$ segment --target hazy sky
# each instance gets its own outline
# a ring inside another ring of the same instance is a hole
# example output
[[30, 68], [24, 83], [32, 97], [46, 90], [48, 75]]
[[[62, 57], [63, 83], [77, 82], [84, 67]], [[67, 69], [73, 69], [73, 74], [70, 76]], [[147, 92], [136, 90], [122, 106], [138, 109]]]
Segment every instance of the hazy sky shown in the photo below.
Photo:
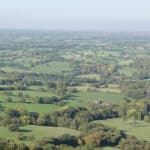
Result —
[[150, 30], [150, 0], [0, 0], [0, 28], [29, 28], [34, 29], [67, 30]]

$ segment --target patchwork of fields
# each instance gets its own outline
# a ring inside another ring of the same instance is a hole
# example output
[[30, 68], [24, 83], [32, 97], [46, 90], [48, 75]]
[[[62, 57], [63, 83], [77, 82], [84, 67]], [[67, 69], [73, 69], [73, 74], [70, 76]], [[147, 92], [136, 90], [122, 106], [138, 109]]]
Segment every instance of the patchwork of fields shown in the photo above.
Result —
[[[124, 138], [121, 134], [122, 130], [127, 136], [127, 141], [129, 135], [134, 135], [138, 140], [150, 142], [150, 67], [150, 45], [147, 37], [139, 38], [139, 36], [120, 33], [107, 34], [95, 33], [80, 33], [64, 32], [60, 33], [50, 32], [41, 32], [35, 33], [24, 31], [8, 32], [6, 35], [0, 32], [0, 48], [0, 138], [13, 139], [18, 142], [28, 143], [32, 144], [45, 137], [53, 137], [52, 142], [56, 143], [60, 141], [59, 146], [63, 145], [66, 141], [68, 134], [76, 144], [81, 145], [86, 149], [91, 145], [95, 145], [95, 150], [117, 150], [120, 145], [120, 141]], [[101, 127], [96, 126], [91, 129], [90, 125], [94, 122], [99, 125], [103, 124], [107, 128], [111, 129], [107, 131], [109, 136], [105, 136], [105, 127]], [[125, 123], [121, 117], [125, 117], [127, 119]], [[60, 136], [64, 137], [59, 141], [59, 140]], [[102, 133], [104, 137], [99, 137]], [[133, 120], [136, 122], [134, 125]], [[21, 137], [24, 139], [19, 139]]]

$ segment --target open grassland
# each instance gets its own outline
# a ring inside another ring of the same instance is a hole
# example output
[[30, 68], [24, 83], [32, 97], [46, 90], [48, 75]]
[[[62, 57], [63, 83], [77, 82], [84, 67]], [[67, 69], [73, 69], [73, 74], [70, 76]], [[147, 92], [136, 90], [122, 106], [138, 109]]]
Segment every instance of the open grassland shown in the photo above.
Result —
[[[150, 84], [150, 74], [149, 70], [150, 62], [149, 50], [150, 50], [149, 36], [143, 37], [140, 33], [140, 36], [134, 33], [133, 37], [129, 35], [109, 33], [87, 33], [75, 32], [63, 33], [45, 32], [19, 31], [7, 32], [1, 31], [0, 34], [0, 106], [0, 125], [5, 123], [6, 127], [0, 126], [0, 137], [13, 139], [18, 142], [19, 137], [25, 137], [22, 141], [28, 144], [33, 144], [42, 137], [58, 137], [65, 133], [77, 136], [81, 133], [69, 128], [78, 128], [83, 135], [90, 133], [88, 138], [90, 137], [97, 141], [91, 132], [95, 133], [95, 129], [89, 128], [86, 134], [84, 128], [88, 128], [88, 124], [94, 122], [102, 124], [122, 130], [129, 135], [133, 135], [140, 139], [150, 141], [150, 124], [142, 121], [124, 120], [119, 118], [104, 120], [94, 121], [94, 119], [103, 117], [104, 118], [116, 117], [123, 112], [128, 114], [132, 108], [143, 115], [149, 114], [148, 108], [145, 113], [145, 104], [149, 109], [149, 100], [150, 94], [149, 90]], [[115, 139], [109, 137], [109, 131], [105, 146], [107, 147], [94, 148], [90, 148], [94, 150], [119, 150], [115, 147], [110, 147], [110, 141]], [[24, 122], [27, 118], [31, 120], [29, 124], [22, 127], [22, 119]], [[13, 124], [19, 125], [20, 131], [14, 132], [18, 129], [10, 129]], [[35, 113], [22, 114], [20, 110], [25, 110]], [[124, 110], [123, 104], [125, 99], [127, 103], [128, 109]], [[84, 107], [88, 109], [82, 109], [77, 107]], [[40, 117], [35, 117], [38, 112]], [[54, 110], [57, 113], [51, 114]], [[97, 102], [102, 100], [102, 104]], [[115, 131], [114, 136], [118, 136]], [[47, 126], [52, 124], [54, 127]], [[111, 113], [113, 108], [115, 112]], [[10, 113], [6, 110], [10, 109]], [[50, 116], [42, 114], [50, 114]], [[44, 126], [36, 126], [40, 124]], [[131, 101], [134, 100], [135, 104]]]
[[118, 148], [112, 147], [104, 147], [100, 148], [96, 148], [93, 150], [120, 150]]
[[129, 65], [134, 62], [132, 59], [127, 59], [129, 60], [120, 60], [119, 64], [122, 65]]
[[[47, 137], [58, 137], [62, 135], [63, 134], [69, 134], [78, 136], [80, 133], [79, 131], [74, 130], [66, 128], [60, 127], [49, 127], [41, 126], [27, 125], [28, 126], [24, 126], [20, 128], [21, 130], [26, 131], [31, 130], [31, 132], [33, 135], [34, 136], [38, 138]], [[26, 134], [28, 134], [27, 132]]]
[[17, 67], [9, 67], [5, 66], [7, 67], [0, 67], [0, 70], [7, 72], [21, 72], [19, 73], [25, 72], [29, 72], [29, 70], [25, 70]]
[[39, 97], [42, 96], [40, 97], [44, 96], [46, 97], [47, 95], [47, 97], [56, 96], [56, 94], [55, 93], [47, 92], [33, 91], [28, 90], [28, 91], [19, 90], [15, 90], [11, 92], [15, 95], [18, 95], [19, 92], [22, 92], [24, 96], [25, 95], [28, 95], [32, 97], [32, 96], [35, 97], [35, 96]]
[[77, 89], [79, 91], [85, 92], [89, 89], [94, 89], [91, 85], [87, 84], [82, 84], [82, 85], [71, 87], [71, 86], [67, 88], [70, 89]]
[[67, 100], [63, 101], [66, 102], [66, 106], [77, 107], [84, 107], [88, 106], [88, 103], [82, 102], [84, 101], [76, 100]]
[[78, 76], [80, 78], [93, 79], [94, 78], [98, 80], [100, 79], [100, 75], [98, 74], [87, 74]]
[[25, 109], [30, 112], [46, 113], [48, 113], [48, 112], [57, 110], [59, 107], [53, 104], [36, 104], [28, 103], [30, 104], [26, 103], [2, 103], [2, 107], [3, 106], [6, 108], [21, 108]]
[[136, 121], [136, 122], [134, 125], [132, 120], [125, 121], [127, 122], [123, 121], [123, 119], [122, 118], [118, 118], [116, 119], [110, 119], [104, 120], [94, 121], [95, 123], [99, 123], [109, 126], [117, 128], [124, 131], [129, 135], [131, 135], [135, 136], [140, 139], [142, 140], [142, 139], [146, 140], [150, 142], [150, 123], [146, 123], [142, 121]]
[[47, 90], [47, 86], [30, 86], [29, 85], [28, 90], [35, 91], [41, 91], [41, 89], [44, 89], [46, 91]]
[[124, 95], [120, 94], [113, 93], [103, 92], [77, 92], [79, 93], [75, 93], [74, 96], [75, 98], [86, 102], [91, 102], [97, 100], [101, 100], [105, 102], [110, 102], [116, 104], [121, 104], [124, 98]]
[[111, 88], [107, 87], [109, 88], [101, 88], [100, 91], [102, 92], [115, 93], [121, 93], [121, 90], [117, 88]]
[[82, 84], [82, 85], [71, 87], [71, 86], [67, 88], [70, 89], [74, 89], [74, 88], [81, 92], [89, 92], [89, 90], [91, 90], [101, 92], [116, 93], [120, 94], [121, 92], [121, 88], [120, 90], [119, 85], [115, 84], [108, 84], [108, 86], [106, 88], [104, 87], [97, 88], [89, 84]]
[[125, 67], [121, 69], [120, 68], [119, 72], [126, 75], [126, 76], [130, 76], [130, 77], [134, 75], [132, 74], [137, 72], [137, 69], [126, 67]]
[[7, 100], [8, 96], [6, 95], [0, 94], [0, 102], [5, 102]]
[[69, 134], [77, 136], [81, 133], [80, 132], [75, 130], [70, 129], [61, 127], [50, 127], [40, 126], [30, 125], [26, 125], [28, 126], [24, 126], [20, 127], [20, 131], [18, 132], [10, 132], [6, 127], [0, 126], [0, 132], [1, 130], [0, 137], [12, 139], [16, 140], [19, 134], [26, 136], [33, 136], [33, 138], [39, 139], [43, 137], [58, 137], [64, 134]]
[[97, 52], [97, 57], [109, 57], [113, 56], [118, 57], [120, 56], [120, 52], [118, 51], [106, 51], [102, 50]]
[[119, 85], [115, 84], [108, 84], [108, 87], [106, 88], [100, 88], [101, 93], [102, 92], [115, 93], [121, 93], [121, 91], [119, 87]]
[[32, 101], [34, 99], [31, 97], [47, 97], [58, 96], [54, 93], [50, 92], [42, 92], [37, 90], [39, 90], [38, 88], [40, 87], [34, 87], [34, 89], [30, 90], [25, 90], [27, 91], [23, 90], [10, 90], [9, 89], [8, 94], [2, 91], [0, 91], [0, 101], [3, 102], [7, 102], [5, 101], [9, 98], [7, 97], [11, 97], [14, 103], [15, 102], [16, 102], [22, 98], [20, 97], [19, 99], [19, 93], [22, 93], [24, 97], [25, 96], [30, 96], [31, 98], [30, 97], [28, 101]]
[[41, 64], [36, 66], [30, 69], [34, 72], [41, 73], [50, 73], [55, 74], [56, 73], [60, 73], [64, 71], [70, 71], [71, 69], [68, 63], [66, 62], [52, 62], [45, 64]]

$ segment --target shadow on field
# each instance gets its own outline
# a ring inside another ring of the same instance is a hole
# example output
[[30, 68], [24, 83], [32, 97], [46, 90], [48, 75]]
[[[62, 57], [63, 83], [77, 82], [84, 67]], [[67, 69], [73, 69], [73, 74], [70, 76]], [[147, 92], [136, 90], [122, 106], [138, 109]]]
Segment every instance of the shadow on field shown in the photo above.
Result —
[[20, 129], [19, 132], [31, 132], [33, 130], [25, 129]]
[[80, 97], [74, 94], [70, 94], [68, 97], [68, 99], [75, 100]]

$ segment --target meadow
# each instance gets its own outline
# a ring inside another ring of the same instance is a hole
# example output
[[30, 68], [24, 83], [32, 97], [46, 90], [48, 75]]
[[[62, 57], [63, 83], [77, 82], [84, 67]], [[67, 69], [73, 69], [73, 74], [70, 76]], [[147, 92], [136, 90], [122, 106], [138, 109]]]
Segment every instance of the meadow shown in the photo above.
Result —
[[[133, 135], [138, 139], [150, 142], [150, 88], [150, 51], [149, 53], [150, 46], [148, 36], [144, 37], [138, 34], [109, 33], [66, 32], [18, 31], [0, 31], [0, 138], [13, 139], [25, 143], [33, 143], [43, 137], [60, 137], [61, 135], [68, 134], [75, 136], [84, 146], [88, 146], [85, 143], [87, 137], [87, 143], [93, 141], [88, 139], [89, 137], [96, 138], [92, 134], [86, 137], [85, 129], [92, 123], [103, 124], [108, 128], [109, 126], [113, 131], [113, 127], [129, 135]], [[108, 136], [107, 144], [101, 143], [103, 146], [94, 147], [95, 150], [118, 150], [117, 146], [121, 143], [113, 142], [116, 141]], [[27, 117], [31, 121], [26, 124], [21, 123], [21, 117]], [[10, 131], [8, 127], [12, 125], [20, 129], [17, 131]], [[17, 109], [29, 112], [22, 115]], [[18, 140], [19, 136], [26, 136], [25, 140]], [[125, 122], [120, 118], [126, 116], [128, 121]], [[133, 124], [132, 117], [136, 117], [136, 124]], [[82, 143], [79, 135], [85, 136]], [[42, 124], [38, 123], [40, 117]], [[12, 113], [6, 113], [12, 110]]]
[[129, 120], [125, 121], [121, 118], [116, 118], [118, 119], [111, 119], [96, 121], [93, 122], [98, 123], [99, 123], [113, 127], [114, 127], [121, 130], [125, 131], [125, 133], [129, 134], [127, 135], [132, 135], [140, 139], [140, 140], [144, 139], [145, 140], [150, 141], [150, 133], [149, 135], [150, 131], [149, 133], [150, 129], [150, 124], [148, 123], [146, 123], [142, 121], [136, 121], [136, 122], [135, 124], [133, 120]]
[[123, 94], [119, 94], [107, 92], [79, 92], [75, 94], [74, 93], [74, 97], [79, 100], [83, 102], [89, 103], [87, 102], [93, 102], [97, 100], [97, 101], [110, 102], [108, 103], [120, 104], [122, 103], [124, 99], [124, 95]]
[[17, 138], [19, 135], [23, 136], [32, 137], [32, 139], [31, 140], [25, 139], [25, 142], [29, 142], [30, 143], [34, 141], [35, 139], [37, 139], [35, 140], [40, 139], [44, 137], [58, 137], [64, 134], [70, 134], [76, 136], [77, 136], [81, 133], [78, 131], [66, 128], [60, 127], [48, 127], [42, 126], [26, 125], [28, 126], [23, 126], [21, 127], [19, 132], [10, 132], [7, 128], [3, 127], [0, 126], [0, 128], [1, 132], [0, 137], [3, 137], [8, 138], [8, 137], [12, 139], [17, 140]]

